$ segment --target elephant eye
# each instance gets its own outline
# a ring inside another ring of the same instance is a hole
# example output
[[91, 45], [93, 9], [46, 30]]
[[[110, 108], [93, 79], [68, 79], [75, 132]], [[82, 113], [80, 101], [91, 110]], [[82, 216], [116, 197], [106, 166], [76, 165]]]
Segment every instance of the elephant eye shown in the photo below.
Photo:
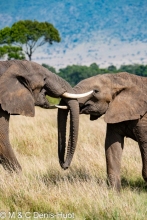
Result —
[[94, 93], [98, 93], [99, 91], [98, 90], [94, 90]]
[[98, 90], [94, 90], [93, 95], [93, 100], [94, 102], [98, 100], [99, 92]]

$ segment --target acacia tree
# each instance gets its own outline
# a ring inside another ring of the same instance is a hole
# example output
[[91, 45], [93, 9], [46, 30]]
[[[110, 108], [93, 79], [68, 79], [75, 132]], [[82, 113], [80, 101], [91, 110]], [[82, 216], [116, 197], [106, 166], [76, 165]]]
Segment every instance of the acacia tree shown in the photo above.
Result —
[[12, 25], [12, 27], [5, 27], [4, 29], [0, 30], [0, 44], [3, 45], [7, 45], [5, 44], [12, 45], [16, 45], [23, 48], [23, 50], [30, 60], [31, 60], [33, 54], [37, 48], [45, 44], [46, 43], [52, 44], [54, 42], [52, 41], [59, 42], [61, 41], [58, 30], [51, 24], [47, 22], [39, 22], [35, 20], [34, 21], [30, 20], [20, 20]]
[[8, 45], [4, 45], [3, 47], [0, 47], [0, 58], [6, 57], [4, 56], [7, 55], [8, 60], [14, 59], [18, 59], [21, 60], [25, 59], [25, 56], [23, 52], [21, 47]]

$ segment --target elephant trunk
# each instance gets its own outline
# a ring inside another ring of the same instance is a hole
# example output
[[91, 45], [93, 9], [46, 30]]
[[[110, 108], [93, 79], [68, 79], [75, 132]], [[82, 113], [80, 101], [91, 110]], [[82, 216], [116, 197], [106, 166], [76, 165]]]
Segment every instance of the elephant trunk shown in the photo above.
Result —
[[[58, 150], [59, 162], [61, 166], [63, 169], [67, 169], [69, 167], [73, 157], [75, 150], [77, 142], [78, 136], [79, 118], [79, 106], [77, 102], [77, 100], [64, 99], [64, 100], [67, 104], [69, 106], [69, 110], [68, 110], [58, 109]], [[70, 128], [69, 139], [67, 149], [67, 153], [65, 158], [66, 144], [66, 131], [67, 117], [70, 109]], [[62, 99], [60, 104], [63, 104], [63, 100]]]
[[[65, 104], [68, 106], [69, 110], [58, 109], [58, 150], [59, 160], [60, 164], [63, 169], [67, 169], [69, 166], [72, 160], [74, 152], [76, 147], [78, 135], [79, 119], [79, 106], [78, 102], [73, 96], [71, 97], [64, 97], [64, 92], [67, 96], [68, 94], [66, 93], [74, 93], [73, 89], [70, 85], [70, 84], [60, 77], [55, 74], [51, 73], [48, 75], [46, 75], [45, 85], [44, 87], [48, 95], [54, 97], [60, 97], [62, 98], [60, 104]], [[69, 139], [68, 144], [66, 157], [65, 158], [66, 144], [66, 126], [68, 113], [70, 110], [70, 124]]]
[[73, 92], [73, 90], [69, 83], [67, 82], [59, 76], [53, 73], [49, 72], [49, 73], [47, 72], [49, 75], [48, 74], [45, 80], [45, 83], [44, 88], [46, 91], [47, 95], [49, 95], [49, 96], [57, 98], [62, 97], [63, 94], [67, 92]]

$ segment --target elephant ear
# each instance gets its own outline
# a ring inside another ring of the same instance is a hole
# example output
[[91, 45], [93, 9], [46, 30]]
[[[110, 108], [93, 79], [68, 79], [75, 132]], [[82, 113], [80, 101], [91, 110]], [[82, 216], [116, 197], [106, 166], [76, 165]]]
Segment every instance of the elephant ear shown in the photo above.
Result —
[[134, 120], [138, 119], [146, 113], [147, 109], [147, 95], [145, 94], [145, 90], [143, 93], [143, 89], [138, 87], [137, 85], [133, 86], [129, 86], [131, 87], [121, 89], [111, 102], [110, 101], [109, 107], [105, 114], [104, 119], [106, 123], [116, 123], [129, 120]]
[[22, 84], [20, 79], [22, 79], [21, 76], [21, 71], [22, 71], [20, 67], [14, 64], [15, 65], [11, 65], [7, 70], [0, 78], [0, 103], [3, 110], [8, 112], [10, 114], [18, 114], [22, 115], [29, 116], [33, 117], [35, 113], [34, 104], [34, 99], [31, 93], [27, 87], [27, 86]]

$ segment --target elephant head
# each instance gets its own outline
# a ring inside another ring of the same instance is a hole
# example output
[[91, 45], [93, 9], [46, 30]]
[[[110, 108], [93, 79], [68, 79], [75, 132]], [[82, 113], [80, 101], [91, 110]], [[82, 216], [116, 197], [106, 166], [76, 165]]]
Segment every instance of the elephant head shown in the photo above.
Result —
[[[13, 60], [14, 61], [0, 61], [0, 100], [1, 110], [8, 114], [18, 114], [28, 116], [34, 116], [35, 112], [35, 105], [39, 105], [43, 107], [49, 108], [49, 104], [44, 95], [48, 95], [54, 97], [61, 97], [63, 102], [69, 107], [71, 119], [70, 120], [71, 127], [70, 128], [70, 136], [73, 137], [69, 139], [69, 144], [68, 151], [65, 163], [64, 162], [64, 157], [62, 152], [61, 164], [63, 168], [67, 168], [70, 164], [77, 140], [78, 130], [79, 106], [74, 94], [69, 94], [73, 92], [72, 87], [64, 80], [62, 78], [51, 72], [42, 66], [34, 62]], [[66, 120], [67, 116], [68, 110], [65, 111], [59, 110], [58, 122], [59, 132], [59, 145], [64, 144], [63, 148], [65, 148], [66, 139], [63, 134], [64, 132], [64, 128], [62, 128], [62, 123], [64, 124]], [[5, 157], [9, 158], [9, 155], [5, 155]], [[13, 161], [16, 161], [14, 157], [13, 155]], [[63, 114], [59, 113], [62, 112]]]
[[133, 120], [137, 119], [144, 115], [147, 110], [147, 89], [144, 82], [145, 78], [139, 77], [135, 75], [124, 72], [116, 74], [106, 74], [94, 76], [86, 79], [77, 84], [74, 88], [75, 93], [81, 93], [86, 92], [90, 90], [94, 90], [92, 94], [84, 98], [79, 99], [80, 113], [83, 114], [90, 114], [90, 120], [96, 120], [101, 116], [105, 114], [104, 119], [106, 123], [117, 123], [122, 121]]

